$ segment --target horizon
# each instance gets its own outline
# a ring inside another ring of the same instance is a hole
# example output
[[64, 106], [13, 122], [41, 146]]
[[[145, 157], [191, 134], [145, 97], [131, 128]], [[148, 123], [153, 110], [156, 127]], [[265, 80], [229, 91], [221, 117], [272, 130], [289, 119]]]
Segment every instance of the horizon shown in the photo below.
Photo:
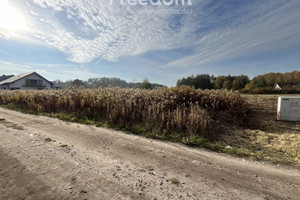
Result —
[[[170, 87], [176, 87], [176, 85], [177, 81], [183, 79], [183, 78], [194, 77], [198, 75], [203, 75], [201, 74], [194, 74], [184, 77], [179, 78], [176, 82], [175, 85], [168, 86], [158, 82], [154, 82], [148, 79], [149, 78], [145, 78], [142, 80], [136, 81], [138, 80], [126, 80], [120, 77], [115, 77], [111, 76], [109, 77], [105, 76], [99, 77], [92, 77], [85, 79], [76, 78], [65, 80], [56, 79], [54, 80], [50, 79], [50, 80], [42, 74], [36, 72], [43, 77], [53, 82], [54, 81], [68, 82], [69, 81], [79, 80], [81, 81], [88, 82], [88, 79], [95, 78], [100, 78], [98, 79], [105, 78], [112, 79], [114, 78], [122, 80], [120, 81], [125, 81], [128, 83], [141, 83], [145, 80], [149, 81], [152, 84], [156, 84], [165, 86]], [[263, 75], [271, 73], [282, 73], [282, 74], [286, 73], [290, 73], [299, 70], [292, 70], [294, 71], [278, 72], [268, 72], [264, 74], [259, 74], [254, 77], [250, 77], [249, 75], [245, 74], [239, 74], [235, 75], [229, 74], [222, 74], [218, 76], [232, 76], [232, 77], [245, 75], [246, 76], [248, 77], [250, 81], [254, 79], [256, 76]], [[0, 74], [0, 76], [14, 76], [19, 75], [21, 74]], [[212, 74], [208, 74], [210, 76], [214, 76], [215, 78], [219, 77]], [[28, 72], [23, 72], [26, 73], [30, 73]], [[31, 72], [35, 72], [35, 71], [33, 71]]]
[[[184, 4], [176, 3], [182, 1], [149, 1], [135, 0], [136, 4], [132, 6], [132, 1], [113, 0], [100, 2], [95, 0], [75, 1], [65, 1], [34, 0], [27, 2], [16, 0], [1, 0], [0, 5], [0, 66], [1, 74], [14, 75], [30, 71], [35, 71], [50, 80], [59, 80], [64, 81], [77, 79], [84, 80], [105, 77], [119, 78], [128, 82], [142, 82], [146, 77], [150, 82], [170, 86], [175, 86], [177, 81], [181, 78], [199, 74], [222, 75], [246, 75], [251, 79], [258, 75], [274, 72], [282, 73], [295, 71], [300, 69], [300, 60], [299, 56], [300, 48], [300, 2], [287, 0], [278, 2], [269, 0], [263, 1], [254, 0], [250, 2], [232, 1], [226, 1], [218, 2], [210, 0], [198, 1], [188, 1]], [[152, 4], [161, 2], [160, 6]], [[148, 2], [147, 6], [140, 2]]]

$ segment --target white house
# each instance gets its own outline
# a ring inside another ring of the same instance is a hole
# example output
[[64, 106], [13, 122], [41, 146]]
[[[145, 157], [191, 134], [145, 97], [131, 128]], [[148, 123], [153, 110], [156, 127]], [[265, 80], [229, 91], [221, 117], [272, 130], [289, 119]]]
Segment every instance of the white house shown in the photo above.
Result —
[[275, 90], [281, 90], [282, 89], [278, 83], [276, 83], [275, 86]]
[[25, 73], [14, 76], [11, 77], [1, 81], [0, 84], [0, 89], [11, 90], [39, 90], [46, 89], [51, 90], [54, 84], [35, 72], [28, 72], [30, 73]]

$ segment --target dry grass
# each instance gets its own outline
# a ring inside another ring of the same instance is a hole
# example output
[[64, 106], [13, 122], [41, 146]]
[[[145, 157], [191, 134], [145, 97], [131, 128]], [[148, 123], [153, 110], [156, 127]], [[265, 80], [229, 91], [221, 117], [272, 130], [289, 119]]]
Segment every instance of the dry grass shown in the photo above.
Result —
[[221, 135], [221, 140], [230, 145], [234, 146], [236, 151], [241, 154], [247, 155], [256, 160], [263, 160], [275, 163], [282, 163], [294, 165], [300, 167], [300, 122], [294, 122], [278, 121], [276, 120], [277, 104], [278, 95], [243, 95], [249, 108], [252, 110], [248, 127], [244, 129], [237, 127], [233, 128], [233, 127], [226, 128], [225, 134]]
[[208, 138], [215, 138], [215, 132], [214, 128], [216, 123], [221, 120], [227, 123], [232, 123], [243, 124], [246, 120], [248, 111], [244, 104], [244, 101], [238, 93], [221, 90], [210, 91], [196, 90], [190, 87], [181, 87], [177, 88], [165, 88], [153, 90], [125, 89], [116, 88], [94, 89], [85, 89], [71, 88], [67, 90], [53, 91], [0, 91], [0, 104], [25, 110], [28, 110], [34, 113], [59, 113], [73, 116], [77, 119], [82, 119], [115, 125], [126, 128], [126, 130], [132, 130], [132, 128], [140, 125], [144, 127], [146, 131], [155, 131], [167, 137], [171, 135], [179, 134], [183, 137], [192, 137], [196, 136]]
[[[157, 89], [152, 91], [114, 88], [81, 90], [75, 88], [59, 91], [0, 91], [0, 105], [4, 105], [10, 108], [17, 108], [35, 113], [45, 113], [56, 117], [67, 116], [67, 120], [83, 122], [77, 119], [84, 119], [84, 123], [92, 123], [101, 125], [110, 124], [135, 133], [151, 133], [146, 136], [157, 138], [170, 139], [192, 145], [200, 146], [217, 151], [230, 153], [234, 155], [250, 157], [255, 160], [261, 160], [292, 165], [300, 167], [300, 122], [285, 122], [276, 120], [277, 95], [240, 95], [236, 93], [222, 90], [208, 91], [198, 90], [188, 87], [179, 87], [181, 88]], [[202, 138], [216, 139], [208, 141]], [[226, 148], [227, 144], [233, 148]], [[4, 121], [0, 121], [0, 123], [7, 123]]]

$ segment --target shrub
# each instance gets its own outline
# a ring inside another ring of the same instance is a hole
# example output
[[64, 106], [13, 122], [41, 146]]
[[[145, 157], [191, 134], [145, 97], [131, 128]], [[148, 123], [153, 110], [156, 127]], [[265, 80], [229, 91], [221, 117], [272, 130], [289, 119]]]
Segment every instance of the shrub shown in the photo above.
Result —
[[0, 91], [0, 104], [25, 110], [37, 113], [59, 113], [69, 115], [81, 119], [87, 119], [119, 126], [123, 126], [130, 130], [134, 126], [141, 125], [145, 127], [147, 131], [157, 131], [167, 136], [172, 136], [172, 134], [180, 134], [184, 137], [200, 136], [209, 138], [216, 137], [212, 127], [215, 120], [222, 119], [230, 123], [244, 124], [247, 120], [248, 111], [243, 100], [238, 93], [221, 90], [195, 90], [194, 88], [183, 86], [184, 87], [164, 88], [149, 90], [112, 88], [92, 89], [79, 89], [75, 87], [66, 90], [36, 91]]

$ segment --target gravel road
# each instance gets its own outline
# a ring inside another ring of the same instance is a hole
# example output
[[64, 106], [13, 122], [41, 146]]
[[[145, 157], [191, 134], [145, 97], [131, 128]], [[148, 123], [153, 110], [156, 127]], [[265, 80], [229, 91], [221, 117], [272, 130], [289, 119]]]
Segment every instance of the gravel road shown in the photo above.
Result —
[[191, 148], [182, 145], [158, 141], [107, 129], [73, 123], [64, 122], [57, 119], [41, 116], [28, 115], [0, 108], [0, 199], [7, 200], [30, 199], [34, 200], [61, 199], [153, 199], [252, 199], [300, 199], [300, 174], [298, 169], [259, 162], [255, 162], [203, 150]]

